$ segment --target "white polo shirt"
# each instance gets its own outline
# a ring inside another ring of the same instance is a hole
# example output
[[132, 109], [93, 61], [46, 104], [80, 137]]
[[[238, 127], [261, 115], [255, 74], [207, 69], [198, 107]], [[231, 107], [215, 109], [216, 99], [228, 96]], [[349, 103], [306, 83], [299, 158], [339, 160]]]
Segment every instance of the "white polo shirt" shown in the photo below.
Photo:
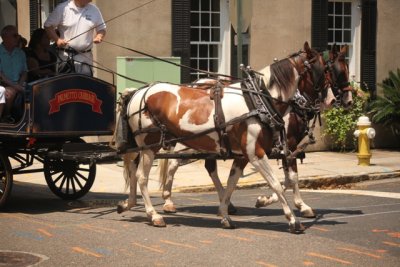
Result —
[[45, 28], [51, 26], [57, 28], [60, 32], [60, 37], [69, 42], [69, 46], [80, 52], [92, 49], [94, 35], [97, 31], [104, 30], [106, 26], [100, 11], [96, 6], [90, 3], [82, 8], [76, 6], [73, 0], [59, 4], [46, 20], [44, 24]]

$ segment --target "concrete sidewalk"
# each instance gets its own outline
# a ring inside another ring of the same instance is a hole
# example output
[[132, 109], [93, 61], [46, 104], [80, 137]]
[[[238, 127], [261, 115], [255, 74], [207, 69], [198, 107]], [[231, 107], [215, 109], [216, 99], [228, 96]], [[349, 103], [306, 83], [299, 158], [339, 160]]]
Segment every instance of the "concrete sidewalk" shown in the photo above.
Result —
[[[392, 151], [376, 149], [372, 151], [371, 166], [357, 166], [358, 161], [356, 153], [318, 152], [307, 152], [303, 164], [298, 163], [299, 178], [300, 186], [309, 188], [328, 187], [364, 180], [381, 179], [400, 176], [400, 151]], [[204, 167], [204, 160], [199, 160], [180, 167], [176, 174], [173, 185], [173, 190], [182, 192], [205, 191], [213, 190], [214, 187]], [[98, 164], [95, 181], [91, 191], [94, 192], [117, 193], [125, 193], [125, 182], [123, 176], [123, 168], [114, 163], [108, 164]], [[242, 188], [266, 185], [265, 181], [258, 172], [257, 173], [250, 164], [245, 169], [243, 175], [239, 181], [238, 187]], [[43, 173], [14, 175], [14, 181], [28, 182], [42, 184], [46, 184]], [[218, 164], [219, 175], [223, 184], [226, 184], [232, 162], [232, 160], [223, 161], [221, 160]], [[159, 190], [158, 173], [158, 169], [155, 165], [152, 169], [149, 182], [149, 190], [152, 192]], [[283, 171], [279, 168], [281, 167], [276, 160], [269, 160], [274, 172], [282, 182], [284, 179]], [[36, 163], [33, 167], [40, 168], [40, 163]]]

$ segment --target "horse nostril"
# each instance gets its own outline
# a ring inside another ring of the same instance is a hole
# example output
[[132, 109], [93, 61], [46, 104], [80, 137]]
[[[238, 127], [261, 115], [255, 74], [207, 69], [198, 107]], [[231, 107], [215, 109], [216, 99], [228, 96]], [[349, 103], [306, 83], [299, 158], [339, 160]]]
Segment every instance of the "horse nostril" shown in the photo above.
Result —
[[348, 101], [344, 103], [342, 103], [344, 109], [347, 110], [348, 110], [352, 107], [353, 103], [352, 101]]
[[330, 105], [332, 105], [336, 103], [336, 99], [332, 99], [330, 103]]

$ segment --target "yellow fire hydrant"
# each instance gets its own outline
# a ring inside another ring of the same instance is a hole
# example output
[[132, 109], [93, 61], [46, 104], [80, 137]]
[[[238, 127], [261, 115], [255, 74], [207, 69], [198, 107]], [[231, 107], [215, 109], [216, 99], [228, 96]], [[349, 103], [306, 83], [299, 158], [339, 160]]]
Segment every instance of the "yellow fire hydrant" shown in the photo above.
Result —
[[376, 134], [375, 130], [368, 126], [371, 126], [371, 122], [367, 116], [360, 116], [357, 122], [358, 129], [354, 132], [354, 136], [358, 138], [358, 155], [357, 153], [358, 161], [358, 165], [365, 166], [369, 166], [370, 164], [371, 153], [370, 152], [370, 139], [374, 138]]

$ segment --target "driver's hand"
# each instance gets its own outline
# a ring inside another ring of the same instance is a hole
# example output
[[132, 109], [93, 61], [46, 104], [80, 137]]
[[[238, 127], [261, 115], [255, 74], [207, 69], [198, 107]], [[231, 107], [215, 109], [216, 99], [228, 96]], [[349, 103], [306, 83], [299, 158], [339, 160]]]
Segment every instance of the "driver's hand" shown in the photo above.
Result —
[[64, 47], [68, 45], [68, 42], [64, 39], [59, 38], [59, 40], [58, 38], [56, 42], [57, 46], [58, 47]]

